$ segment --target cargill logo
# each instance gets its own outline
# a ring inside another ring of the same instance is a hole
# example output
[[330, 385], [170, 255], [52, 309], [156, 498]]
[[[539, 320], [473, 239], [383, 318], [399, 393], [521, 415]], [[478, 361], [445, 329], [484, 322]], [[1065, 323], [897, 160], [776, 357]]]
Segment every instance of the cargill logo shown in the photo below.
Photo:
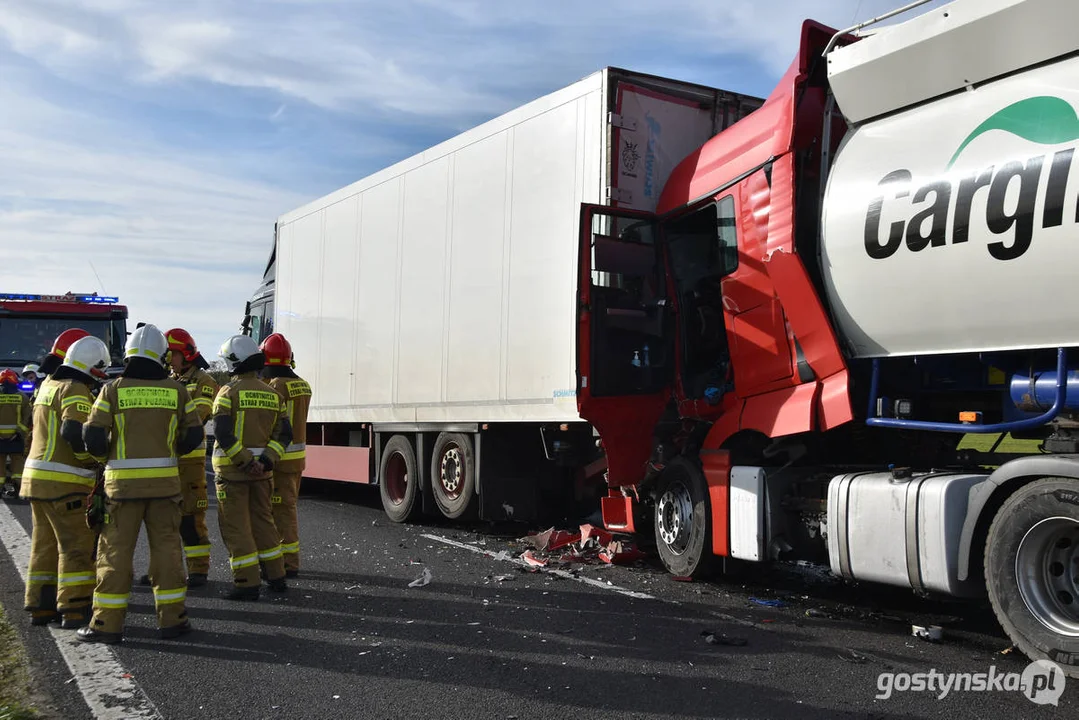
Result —
[[[866, 214], [864, 244], [869, 257], [880, 260], [893, 256], [904, 243], [911, 252], [969, 242], [972, 208], [976, 194], [985, 189], [985, 218], [974, 220], [1002, 239], [987, 244], [988, 253], [997, 260], [1014, 260], [1027, 252], [1033, 239], [1036, 224], [1045, 229], [1063, 225], [1065, 213], [1064, 203], [1075, 147], [1057, 150], [1050, 158], [1045, 154], [1034, 155], [1024, 161], [1012, 160], [984, 166], [961, 177], [957, 183], [941, 176], [915, 189], [906, 209], [916, 212], [890, 224], [883, 239], [881, 221], [885, 204], [911, 197], [913, 174], [908, 169], [899, 169], [886, 174], [878, 184], [882, 194], [870, 203]], [[994, 113], [971, 131], [956, 149], [946, 167], [950, 170], [970, 144], [986, 133], [997, 131], [1013, 135], [1033, 144], [1054, 145], [1079, 142], [1079, 118], [1071, 104], [1055, 96], [1037, 96], [1018, 101]], [[1044, 208], [1040, 218], [1034, 213], [1042, 190], [1041, 177], [1048, 171]], [[1007, 201], [1010, 187], [1018, 178], [1018, 198]], [[1078, 207], [1072, 211], [1069, 221], [1079, 223]], [[948, 232], [949, 217], [953, 220], [950, 238]]]

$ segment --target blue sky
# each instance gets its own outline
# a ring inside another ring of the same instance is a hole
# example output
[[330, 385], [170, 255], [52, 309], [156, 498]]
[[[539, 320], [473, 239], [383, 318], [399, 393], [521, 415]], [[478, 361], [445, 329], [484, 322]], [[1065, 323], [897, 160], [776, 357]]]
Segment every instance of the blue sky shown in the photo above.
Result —
[[900, 6], [899, 0], [591, 0], [534, 2], [485, 0], [188, 0], [182, 3], [135, 0], [4, 0], [0, 12], [0, 243], [13, 263], [0, 265], [0, 292], [96, 291], [118, 296], [130, 307], [132, 320], [189, 328], [209, 359], [239, 324], [245, 301], [260, 282], [277, 216], [609, 64], [766, 97], [795, 54], [800, 22], [808, 17], [842, 28]]

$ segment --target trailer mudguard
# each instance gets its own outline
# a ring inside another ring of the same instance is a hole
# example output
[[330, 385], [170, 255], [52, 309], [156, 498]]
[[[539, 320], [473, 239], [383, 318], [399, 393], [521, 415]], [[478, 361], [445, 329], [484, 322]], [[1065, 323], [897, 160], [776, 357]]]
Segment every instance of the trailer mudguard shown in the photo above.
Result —
[[[992, 473], [986, 481], [974, 487], [971, 491], [959, 545], [958, 572], [959, 580], [965, 581], [969, 574], [973, 540], [984, 509], [991, 499], [999, 493], [1010, 494], [1016, 487], [1040, 478], [1051, 477], [1061, 477], [1079, 480], [1079, 455], [1047, 455], [1020, 458], [1007, 462]], [[1079, 504], [1079, 493], [1075, 501]], [[986, 522], [992, 521], [987, 517]]]

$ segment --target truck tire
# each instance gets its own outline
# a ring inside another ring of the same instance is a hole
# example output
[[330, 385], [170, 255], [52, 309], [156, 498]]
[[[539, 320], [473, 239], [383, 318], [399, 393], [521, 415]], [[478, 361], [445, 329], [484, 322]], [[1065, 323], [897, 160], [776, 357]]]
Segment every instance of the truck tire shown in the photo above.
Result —
[[668, 571], [675, 576], [700, 578], [709, 575], [713, 568], [715, 559], [711, 549], [711, 514], [705, 477], [699, 465], [680, 456], [667, 465], [658, 479], [655, 498], [654, 528], [656, 548], [661, 560]]
[[401, 523], [414, 519], [420, 511], [417, 465], [414, 451], [411, 443], [407, 437], [395, 434], [387, 443], [382, 454], [379, 472], [379, 486], [384, 511], [391, 521]]
[[470, 439], [466, 434], [444, 432], [438, 435], [433, 448], [431, 471], [431, 483], [433, 497], [443, 515], [449, 519], [460, 519], [468, 512], [475, 494], [475, 475], [474, 454]]
[[1079, 677], [1079, 499], [1079, 482], [1062, 478], [1046, 478], [1027, 484], [1008, 497], [995, 516], [988, 532], [984, 557], [987, 591], [997, 619], [1013, 643], [1032, 661], [1049, 660], [1058, 663], [1068, 677]]

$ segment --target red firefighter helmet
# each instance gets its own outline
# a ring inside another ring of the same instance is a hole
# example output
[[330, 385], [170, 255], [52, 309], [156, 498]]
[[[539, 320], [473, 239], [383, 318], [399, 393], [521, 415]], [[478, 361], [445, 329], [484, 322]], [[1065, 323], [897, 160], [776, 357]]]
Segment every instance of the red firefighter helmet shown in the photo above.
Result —
[[193, 338], [186, 330], [179, 328], [174, 328], [167, 331], [165, 335], [168, 343], [168, 347], [171, 351], [180, 353], [186, 362], [193, 362], [199, 355], [199, 351]]
[[0, 374], [0, 384], [13, 384], [17, 385], [19, 382], [18, 376], [13, 369], [4, 369]]
[[265, 362], [267, 366], [289, 366], [292, 358], [292, 350], [290, 344], [282, 334], [278, 333], [274, 333], [266, 338], [261, 345], [260, 348], [265, 357]]
[[54, 342], [50, 354], [62, 359], [64, 359], [68, 350], [73, 343], [82, 338], [89, 336], [91, 333], [79, 328], [71, 328], [61, 333]]

